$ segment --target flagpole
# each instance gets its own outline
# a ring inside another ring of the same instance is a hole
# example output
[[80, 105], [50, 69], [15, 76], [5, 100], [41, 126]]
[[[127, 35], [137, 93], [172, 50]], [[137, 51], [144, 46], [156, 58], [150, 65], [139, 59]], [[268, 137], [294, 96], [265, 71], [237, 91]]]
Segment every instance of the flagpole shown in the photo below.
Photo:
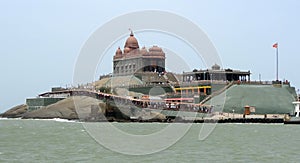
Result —
[[278, 81], [278, 44], [277, 42], [276, 53], [276, 81]]

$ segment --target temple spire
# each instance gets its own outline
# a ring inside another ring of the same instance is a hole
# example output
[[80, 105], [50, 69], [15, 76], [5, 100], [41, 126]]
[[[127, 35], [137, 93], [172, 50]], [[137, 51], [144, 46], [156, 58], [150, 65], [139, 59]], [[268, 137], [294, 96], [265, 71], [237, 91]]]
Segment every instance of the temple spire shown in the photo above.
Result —
[[132, 32], [131, 28], [129, 28], [130, 33], [131, 31], [130, 36], [134, 36], [133, 31]]

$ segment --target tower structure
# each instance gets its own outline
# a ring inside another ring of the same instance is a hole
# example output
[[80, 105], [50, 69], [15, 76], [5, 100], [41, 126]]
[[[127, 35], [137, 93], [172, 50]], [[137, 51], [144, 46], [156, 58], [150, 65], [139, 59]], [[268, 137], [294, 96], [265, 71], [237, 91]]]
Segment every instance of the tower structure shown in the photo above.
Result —
[[148, 49], [146, 47], [142, 47], [140, 50], [139, 44], [132, 31], [131, 31], [130, 35], [127, 39], [125, 43], [123, 51], [119, 46], [118, 49], [117, 49], [113, 58], [113, 76], [130, 75], [135, 73], [146, 72], [156, 72], [160, 73], [165, 71], [165, 54], [161, 48], [155, 45]]

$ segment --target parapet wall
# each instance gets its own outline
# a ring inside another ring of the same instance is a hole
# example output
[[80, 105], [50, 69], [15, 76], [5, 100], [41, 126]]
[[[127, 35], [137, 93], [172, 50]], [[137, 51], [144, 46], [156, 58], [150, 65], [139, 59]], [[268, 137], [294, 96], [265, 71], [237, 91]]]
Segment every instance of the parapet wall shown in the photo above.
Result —
[[28, 111], [30, 111], [38, 109], [44, 106], [47, 106], [55, 103], [61, 100], [66, 99], [64, 98], [28, 98], [27, 100], [26, 98], [26, 103], [28, 106]]

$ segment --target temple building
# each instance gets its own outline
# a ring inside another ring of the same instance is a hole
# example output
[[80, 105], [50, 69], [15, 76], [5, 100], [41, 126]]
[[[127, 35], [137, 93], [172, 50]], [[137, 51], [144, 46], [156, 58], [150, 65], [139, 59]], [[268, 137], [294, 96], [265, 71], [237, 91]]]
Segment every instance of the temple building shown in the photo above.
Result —
[[[137, 73], [141, 75], [143, 79], [146, 79], [146, 75], [150, 73], [150, 72], [154, 73], [160, 73], [165, 72], [165, 58], [166, 60], [165, 54], [161, 48], [155, 45], [149, 48], [143, 47], [140, 50], [139, 44], [132, 31], [131, 31], [130, 35], [127, 39], [124, 46], [123, 51], [119, 46], [113, 58], [113, 76], [122, 76], [133, 75], [137, 76]], [[209, 80], [234, 81], [250, 81], [250, 71], [244, 71], [228, 69], [221, 69], [219, 65], [214, 64], [211, 69], [201, 70], [196, 70], [196, 69], [191, 72], [183, 72], [181, 80], [182, 82], [197, 81]], [[157, 84], [162, 82], [156, 81]], [[154, 81], [151, 81], [152, 84]]]
[[113, 76], [131, 75], [135, 73], [148, 72], [156, 72], [160, 73], [165, 71], [165, 54], [161, 48], [157, 46], [153, 46], [147, 50], [146, 47], [140, 48], [137, 40], [134, 36], [133, 32], [131, 31], [130, 35], [127, 39], [125, 43], [123, 51], [120, 47], [116, 50], [116, 52], [113, 58]]
[[220, 65], [214, 64], [211, 69], [201, 70], [196, 70], [196, 69], [191, 72], [184, 72], [183, 75], [183, 82], [197, 81], [202, 80], [210, 80], [229, 81], [250, 81], [250, 75], [251, 75], [250, 71], [244, 71], [228, 69], [221, 69]]

